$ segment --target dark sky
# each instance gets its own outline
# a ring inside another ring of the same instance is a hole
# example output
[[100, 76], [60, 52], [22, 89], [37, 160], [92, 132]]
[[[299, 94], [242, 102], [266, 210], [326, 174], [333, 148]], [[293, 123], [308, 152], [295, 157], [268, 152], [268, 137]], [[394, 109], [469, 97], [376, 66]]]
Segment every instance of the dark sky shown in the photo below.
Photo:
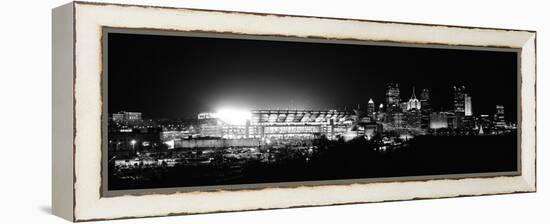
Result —
[[496, 103], [505, 105], [507, 120], [515, 120], [516, 113], [517, 69], [516, 53], [500, 52], [355, 45], [229, 39], [127, 34], [110, 34], [108, 41], [108, 103], [109, 113], [125, 110], [142, 112], [144, 117], [155, 118], [184, 118], [195, 117], [198, 112], [211, 111], [224, 107], [253, 109], [268, 108], [355, 109], [359, 103], [364, 109], [370, 97], [378, 104], [384, 102], [385, 84], [389, 82], [399, 82], [401, 89], [401, 99], [408, 100], [412, 93], [412, 86], [416, 87], [416, 95], [420, 96], [420, 89], [428, 87], [431, 91], [432, 104], [435, 109], [450, 109], [452, 105], [452, 85], [464, 84], [472, 97], [474, 114], [494, 114]]

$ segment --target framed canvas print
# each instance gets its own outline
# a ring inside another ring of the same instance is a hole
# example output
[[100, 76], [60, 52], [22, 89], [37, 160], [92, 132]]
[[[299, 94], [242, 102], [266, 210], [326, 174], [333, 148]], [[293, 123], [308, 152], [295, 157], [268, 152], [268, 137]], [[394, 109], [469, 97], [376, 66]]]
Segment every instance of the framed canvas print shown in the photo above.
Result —
[[53, 10], [53, 213], [72, 221], [80, 221], [314, 206], [528, 192], [536, 191], [535, 149], [536, 125], [535, 31], [388, 22], [128, 5], [73, 2]]

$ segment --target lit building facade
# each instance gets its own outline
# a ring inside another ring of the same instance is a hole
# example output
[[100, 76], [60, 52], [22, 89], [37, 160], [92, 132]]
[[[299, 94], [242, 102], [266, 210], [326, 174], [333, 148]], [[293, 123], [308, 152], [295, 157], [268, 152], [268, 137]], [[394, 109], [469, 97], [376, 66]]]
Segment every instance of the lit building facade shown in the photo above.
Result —
[[204, 137], [214, 137], [228, 139], [241, 139], [245, 138], [249, 139], [253, 138], [258, 139], [313, 139], [324, 134], [329, 140], [345, 134], [355, 125], [358, 118], [356, 114], [350, 111], [330, 110], [253, 110], [249, 119], [242, 124], [230, 124], [218, 118], [204, 119], [201, 125], [201, 130], [200, 135]]
[[373, 122], [368, 122], [364, 123], [361, 123], [358, 127], [360, 134], [364, 135], [367, 139], [371, 139], [373, 137], [377, 134], [382, 132], [383, 130], [383, 125], [379, 123]]
[[465, 110], [465, 103], [466, 87], [464, 86], [453, 86], [454, 94], [454, 99], [453, 103], [454, 107], [454, 112], [457, 113], [464, 114]]
[[391, 116], [388, 116], [389, 120], [389, 122], [387, 126], [384, 126], [384, 130], [390, 130], [401, 129], [405, 127], [404, 117], [404, 113], [400, 112], [397, 112], [389, 114]]
[[385, 86], [387, 87], [386, 92], [386, 104], [388, 108], [387, 109], [389, 110], [396, 107], [399, 107], [400, 101], [400, 94], [399, 85], [396, 83], [389, 83]]
[[125, 154], [147, 150], [156, 150], [163, 146], [160, 137], [159, 139], [161, 130], [158, 128], [143, 128], [141, 129], [131, 129], [109, 130], [108, 135], [108, 150], [111, 152], [115, 152]]
[[414, 109], [410, 111], [406, 113], [405, 112], [404, 121], [404, 127], [411, 130], [415, 130], [419, 131], [419, 130], [421, 127], [421, 111], [419, 110]]
[[132, 112], [120, 111], [122, 112], [115, 113], [111, 115], [111, 118], [113, 122], [120, 123], [127, 123], [138, 122], [142, 120], [142, 113], [140, 112]]
[[472, 97], [466, 94], [465, 95], [465, 116], [473, 116], [472, 103]]
[[160, 141], [165, 142], [174, 140], [179, 139], [188, 138], [192, 136], [192, 135], [193, 134], [188, 131], [175, 131], [171, 130], [173, 131], [164, 131], [160, 132]]
[[448, 118], [446, 113], [442, 112], [434, 112], [430, 114], [430, 127], [431, 129], [435, 129], [448, 128]]
[[[447, 118], [447, 124], [448, 128], [452, 129], [456, 129], [460, 127], [461, 123], [461, 119], [462, 119], [461, 113], [449, 112], [442, 112], [446, 114]], [[458, 117], [457, 115], [458, 113]]]
[[494, 118], [495, 122], [495, 125], [493, 125], [497, 128], [505, 128], [506, 125], [505, 118], [504, 106], [502, 105], [496, 105], [496, 113]]
[[476, 125], [478, 129], [482, 129], [486, 130], [486, 131], [494, 128], [494, 125], [492, 120], [490, 116], [491, 115], [485, 114], [481, 114], [476, 122]]
[[197, 117], [199, 120], [210, 119], [215, 118], [215, 114], [214, 113], [206, 112], [204, 113], [199, 113]]
[[421, 102], [416, 98], [414, 86], [413, 89], [412, 95], [408, 102], [407, 103], [407, 109], [408, 111], [413, 110], [420, 110], [421, 108]]
[[[402, 102], [398, 105], [400, 105], [399, 108], [400, 109], [399, 112], [404, 112], [408, 111], [408, 107], [409, 105], [408, 101], [404, 101], [406, 102]], [[395, 113], [395, 110], [394, 111]]]
[[375, 108], [375, 104], [373, 100], [371, 99], [370, 98], [367, 106], [367, 116], [372, 117], [370, 118], [374, 118], [376, 114]]
[[430, 126], [431, 103], [430, 100], [430, 93], [429, 89], [422, 89], [420, 97], [421, 109], [421, 128], [425, 130], [429, 128]]

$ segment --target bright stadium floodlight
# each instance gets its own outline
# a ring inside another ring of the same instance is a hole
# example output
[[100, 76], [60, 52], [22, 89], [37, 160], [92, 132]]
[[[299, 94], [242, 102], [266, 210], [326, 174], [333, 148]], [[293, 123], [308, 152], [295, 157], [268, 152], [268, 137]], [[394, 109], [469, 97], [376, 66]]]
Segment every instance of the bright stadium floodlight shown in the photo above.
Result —
[[224, 108], [219, 110], [216, 113], [216, 117], [222, 121], [228, 124], [235, 125], [242, 125], [246, 124], [247, 120], [250, 120], [252, 116], [251, 112], [247, 110], [235, 109]]

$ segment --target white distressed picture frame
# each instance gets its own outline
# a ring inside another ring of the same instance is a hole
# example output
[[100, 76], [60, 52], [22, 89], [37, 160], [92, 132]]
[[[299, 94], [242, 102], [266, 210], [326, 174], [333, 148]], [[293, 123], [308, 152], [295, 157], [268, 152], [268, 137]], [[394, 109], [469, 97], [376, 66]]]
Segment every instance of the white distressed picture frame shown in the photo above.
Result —
[[[139, 6], [74, 2], [53, 10], [53, 178], [53, 213], [71, 221], [80, 221], [220, 212], [283, 208], [435, 198], [530, 192], [536, 191], [536, 59], [536, 33], [532, 31], [381, 22], [360, 20], [260, 14]], [[397, 181], [342, 185], [301, 186], [289, 188], [271, 188], [257, 189], [183, 192], [166, 194], [125, 195], [113, 197], [101, 196], [102, 170], [102, 31], [103, 27], [164, 30], [185, 32], [194, 31], [266, 36], [286, 36], [296, 38], [320, 37], [328, 39], [478, 47], [499, 47], [520, 49], [520, 92], [521, 112], [519, 118], [521, 174], [513, 176], [423, 180], [419, 181]]]

